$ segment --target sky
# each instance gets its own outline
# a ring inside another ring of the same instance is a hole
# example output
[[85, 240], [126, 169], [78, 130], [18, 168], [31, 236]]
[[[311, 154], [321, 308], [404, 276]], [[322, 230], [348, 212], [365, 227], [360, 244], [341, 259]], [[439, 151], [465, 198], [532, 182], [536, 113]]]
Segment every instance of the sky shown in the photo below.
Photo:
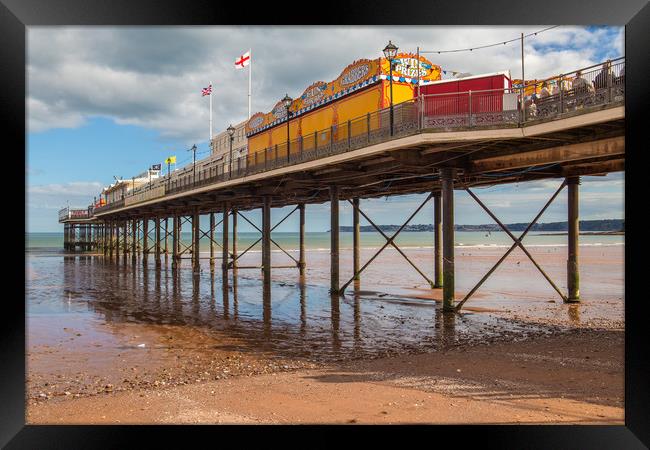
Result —
[[[250, 48], [252, 52], [252, 112], [268, 112], [286, 93], [297, 98], [313, 81], [333, 81], [347, 65], [360, 58], [379, 58], [389, 39], [403, 51], [434, 51], [424, 56], [447, 71], [476, 74], [509, 70], [514, 78], [521, 77], [521, 50], [519, 42], [469, 52], [435, 53], [496, 43], [548, 28], [544, 25], [484, 27], [409, 26], [301, 27], [290, 26], [101, 27], [27, 27], [27, 152], [26, 156], [27, 232], [62, 232], [56, 212], [63, 207], [86, 207], [115, 176], [129, 179], [171, 155], [177, 155], [178, 167], [191, 162], [190, 146], [197, 144], [197, 159], [208, 156], [208, 97], [201, 97], [201, 89], [213, 82], [213, 124], [215, 134], [248, 117], [248, 71], [235, 69], [234, 60]], [[525, 78], [540, 78], [576, 69], [624, 55], [624, 27], [579, 27], [561, 26], [527, 38], [524, 46]], [[557, 179], [478, 189], [477, 193], [504, 223], [526, 222], [532, 219], [561, 182]], [[603, 177], [582, 177], [580, 219], [624, 218], [624, 173], [616, 173]], [[365, 210], [376, 223], [393, 224], [406, 219], [425, 197], [413, 195], [362, 201]], [[490, 219], [468, 194], [456, 190], [455, 221], [459, 224], [492, 223]], [[307, 205], [307, 231], [329, 230], [329, 205]], [[560, 195], [539, 222], [566, 221], [566, 194]], [[431, 210], [426, 208], [410, 223], [431, 223]], [[351, 210], [346, 203], [341, 203], [341, 224], [351, 223]], [[279, 226], [278, 231], [297, 231], [296, 216]], [[272, 217], [282, 218], [284, 210], [276, 210]], [[252, 231], [247, 223], [240, 224], [241, 231]]]

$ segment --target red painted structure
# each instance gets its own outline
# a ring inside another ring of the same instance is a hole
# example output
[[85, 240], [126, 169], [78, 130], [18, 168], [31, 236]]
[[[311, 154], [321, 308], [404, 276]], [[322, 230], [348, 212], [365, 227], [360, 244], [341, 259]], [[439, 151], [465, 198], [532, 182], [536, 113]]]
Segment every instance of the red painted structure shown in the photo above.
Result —
[[427, 84], [420, 87], [420, 94], [423, 98], [423, 105], [426, 115], [443, 115], [474, 114], [503, 111], [504, 109], [516, 109], [515, 94], [511, 94], [512, 82], [508, 72], [498, 72], [467, 77], [458, 79], [442, 80]]

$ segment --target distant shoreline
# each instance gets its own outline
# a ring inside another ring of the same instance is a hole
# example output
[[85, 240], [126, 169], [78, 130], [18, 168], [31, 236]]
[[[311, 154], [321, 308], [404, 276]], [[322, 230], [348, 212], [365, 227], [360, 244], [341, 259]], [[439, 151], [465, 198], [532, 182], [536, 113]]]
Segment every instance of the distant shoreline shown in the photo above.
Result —
[[[587, 231], [583, 232], [578, 233], [581, 235], [625, 235], [625, 231]], [[538, 236], [542, 235], [547, 236], [551, 236], [568, 235], [568, 232], [556, 232], [558, 233], [554, 233], [534, 234]]]
[[[587, 232], [598, 234], [624, 234], [625, 224], [624, 219], [605, 219], [603, 220], [587, 220], [579, 221], [580, 234]], [[548, 223], [537, 223], [532, 226], [530, 231], [537, 232], [556, 232], [559, 234], [565, 234], [568, 230], [568, 222], [550, 222]], [[498, 224], [462, 225], [455, 224], [454, 231], [473, 232], [499, 232], [503, 231]], [[406, 225], [402, 230], [408, 232], [432, 232], [434, 229], [433, 224], [416, 224], [414, 225]], [[511, 223], [505, 225], [509, 231], [523, 231], [530, 225], [527, 223]], [[386, 232], [395, 232], [402, 226], [390, 224], [391, 225], [378, 225], [379, 230]], [[360, 232], [374, 232], [377, 230], [372, 226], [368, 225], [360, 226]], [[340, 226], [340, 232], [352, 232], [354, 227], [348, 226]]]

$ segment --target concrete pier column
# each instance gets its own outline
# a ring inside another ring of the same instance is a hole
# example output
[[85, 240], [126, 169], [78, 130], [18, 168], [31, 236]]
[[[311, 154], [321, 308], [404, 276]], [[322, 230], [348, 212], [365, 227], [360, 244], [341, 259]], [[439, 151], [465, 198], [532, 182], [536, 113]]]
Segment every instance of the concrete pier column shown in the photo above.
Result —
[[174, 215], [172, 219], [172, 257], [171, 266], [172, 270], [177, 269], [178, 250], [179, 228], [179, 219], [177, 215]]
[[305, 274], [306, 261], [305, 260], [305, 203], [298, 204], [299, 212], [299, 272], [300, 276], [304, 276]]
[[225, 203], [223, 209], [223, 217], [222, 240], [222, 263], [223, 281], [224, 287], [227, 286], [228, 278], [229, 254], [229, 207], [228, 203]]
[[237, 274], [237, 260], [236, 262], [237, 254], [237, 238], [238, 234], [237, 225], [237, 212], [236, 208], [231, 210], [232, 222], [232, 266], [233, 274]]
[[214, 259], [215, 255], [214, 233], [215, 225], [215, 213], [209, 213], [209, 227], [210, 249], [210, 269], [212, 273], [214, 270], [215, 263]]
[[441, 203], [441, 196], [439, 191], [438, 193], [434, 194], [433, 200], [434, 206], [434, 221], [433, 225], [434, 229], [434, 287], [439, 288], [443, 286], [443, 270], [442, 247], [442, 226]]
[[199, 247], [200, 235], [200, 215], [197, 208], [193, 214], [192, 223], [192, 263], [193, 273], [196, 275], [200, 273]]
[[578, 262], [579, 250], [579, 190], [580, 178], [576, 176], [567, 178], [568, 196], [568, 248], [567, 271], [567, 283], [568, 291], [567, 302], [580, 302], [579, 283], [579, 266]]
[[340, 281], [339, 272], [340, 267], [339, 262], [339, 191], [337, 186], [329, 186], [330, 194], [331, 226], [331, 252], [330, 271], [331, 275], [330, 286], [330, 294], [339, 294], [339, 285]]
[[455, 169], [451, 168], [441, 168], [442, 190], [442, 197], [443, 215], [442, 219], [443, 237], [443, 311], [454, 311], [454, 292], [455, 286], [454, 279], [455, 275], [454, 264], [454, 187]]
[[156, 217], [154, 221], [155, 231], [155, 262], [156, 266], [159, 266], [161, 262], [160, 258], [161, 254], [161, 247], [160, 243], [161, 239], [160, 232], [160, 218]]
[[271, 234], [271, 199], [269, 195], [263, 197], [262, 222], [262, 255], [263, 283], [266, 288], [270, 287], [271, 275], [271, 240], [270, 242]]
[[354, 280], [360, 280], [360, 275], [358, 274], [360, 267], [360, 228], [359, 205], [359, 198], [354, 198], [353, 201], [353, 266]]

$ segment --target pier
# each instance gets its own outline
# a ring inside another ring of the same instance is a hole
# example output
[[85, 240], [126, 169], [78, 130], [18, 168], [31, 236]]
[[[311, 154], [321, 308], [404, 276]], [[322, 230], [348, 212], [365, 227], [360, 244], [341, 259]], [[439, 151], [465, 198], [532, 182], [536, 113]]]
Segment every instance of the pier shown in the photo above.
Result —
[[[272, 269], [292, 267], [302, 276], [305, 271], [305, 204], [329, 203], [331, 219], [330, 266], [330, 293], [335, 296], [344, 295], [351, 284], [363, 283], [363, 272], [384, 249], [393, 246], [432, 289], [443, 289], [443, 310], [457, 313], [516, 247], [522, 250], [564, 302], [580, 302], [579, 263], [579, 177], [625, 170], [625, 77], [616, 75], [591, 90], [565, 89], [561, 82], [559, 92], [528, 106], [521, 91], [510, 89], [423, 95], [266, 148], [259, 152], [223, 161], [213, 160], [198, 163], [136, 187], [105, 204], [78, 210], [66, 208], [59, 212], [59, 222], [64, 223], [64, 247], [66, 251], [99, 251], [106, 259], [136, 262], [154, 257], [156, 267], [168, 264], [177, 271], [187, 258], [195, 276], [200, 276], [199, 240], [205, 237], [210, 240], [210, 271], [222, 270], [225, 288], [231, 271], [262, 270], [264, 287], [270, 286]], [[512, 238], [513, 244], [467, 295], [461, 299], [455, 297], [454, 286], [455, 273], [463, 269], [454, 265], [454, 191], [463, 190]], [[475, 187], [532, 181], [542, 179], [558, 179], [558, 188], [520, 236], [513, 235], [474, 191]], [[567, 195], [569, 231], [567, 259], [566, 292], [559, 288], [522, 244], [526, 234], [559, 195]], [[418, 212], [429, 207], [434, 227], [433, 274], [419, 268], [394, 241]], [[396, 232], [387, 236], [363, 210], [363, 199], [425, 193], [426, 197]], [[353, 277], [340, 279], [339, 202], [349, 202], [353, 208]], [[296, 258], [273, 240], [273, 231], [292, 214], [299, 214], [299, 254]], [[368, 261], [360, 261], [359, 221], [361, 216], [387, 240]], [[237, 224], [243, 220], [261, 233], [258, 241], [245, 249], [237, 249]], [[261, 241], [261, 263], [248, 266], [239, 265], [240, 258]], [[277, 247], [293, 261], [289, 266], [273, 265], [271, 248]], [[278, 223], [271, 223], [271, 208], [294, 207]], [[593, 81], [600, 71], [600, 65], [580, 69], [583, 77]], [[190, 225], [193, 234], [189, 243], [181, 241], [181, 226]], [[244, 213], [261, 208], [262, 223], [255, 223]], [[620, 74], [626, 60], [613, 60], [614, 74]], [[215, 227], [223, 224], [223, 240], [215, 240]], [[209, 216], [209, 228], [201, 229], [200, 217]], [[575, 78], [575, 72], [559, 77]], [[232, 229], [233, 243], [227, 240]]]

